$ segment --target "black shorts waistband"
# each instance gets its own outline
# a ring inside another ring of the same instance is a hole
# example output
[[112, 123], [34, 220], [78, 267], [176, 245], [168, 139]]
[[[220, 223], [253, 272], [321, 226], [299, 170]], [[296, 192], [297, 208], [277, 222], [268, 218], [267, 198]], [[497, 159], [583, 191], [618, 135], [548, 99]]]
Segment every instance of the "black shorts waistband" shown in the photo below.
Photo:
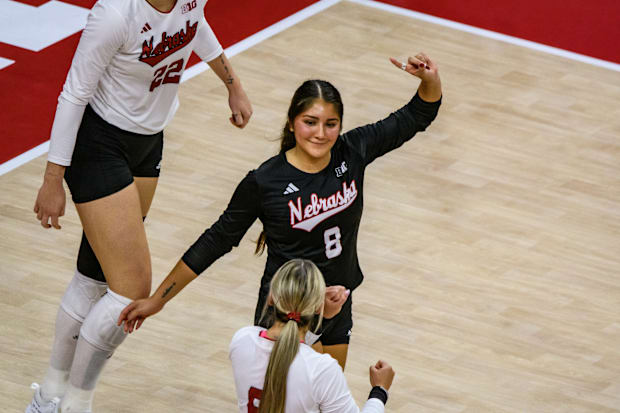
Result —
[[89, 116], [92, 120], [101, 125], [116, 133], [126, 137], [136, 137], [151, 138], [159, 136], [162, 132], [158, 132], [153, 134], [142, 134], [125, 130], [114, 125], [108, 122], [95, 112], [91, 105], [87, 104], [85, 111], [85, 116]]

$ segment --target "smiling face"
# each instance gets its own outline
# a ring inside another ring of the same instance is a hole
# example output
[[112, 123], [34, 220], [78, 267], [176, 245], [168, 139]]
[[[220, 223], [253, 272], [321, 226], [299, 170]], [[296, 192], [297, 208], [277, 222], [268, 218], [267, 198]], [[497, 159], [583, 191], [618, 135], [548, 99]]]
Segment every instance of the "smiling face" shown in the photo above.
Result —
[[337, 139], [341, 129], [341, 120], [337, 110], [334, 104], [328, 103], [320, 99], [316, 99], [309, 108], [299, 114], [294, 118], [292, 128], [295, 136], [296, 146], [308, 160], [314, 163], [323, 161], [330, 156], [330, 151]]

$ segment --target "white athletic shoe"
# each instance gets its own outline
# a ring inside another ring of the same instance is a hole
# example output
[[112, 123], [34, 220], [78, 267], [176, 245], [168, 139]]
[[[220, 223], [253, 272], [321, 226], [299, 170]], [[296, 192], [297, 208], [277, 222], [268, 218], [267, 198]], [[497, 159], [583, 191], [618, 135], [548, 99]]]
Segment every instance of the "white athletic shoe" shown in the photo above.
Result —
[[25, 413], [59, 413], [60, 399], [56, 397], [49, 401], [45, 402], [41, 396], [40, 386], [36, 383], [32, 383], [31, 387], [35, 392], [32, 400], [30, 404], [26, 407]]

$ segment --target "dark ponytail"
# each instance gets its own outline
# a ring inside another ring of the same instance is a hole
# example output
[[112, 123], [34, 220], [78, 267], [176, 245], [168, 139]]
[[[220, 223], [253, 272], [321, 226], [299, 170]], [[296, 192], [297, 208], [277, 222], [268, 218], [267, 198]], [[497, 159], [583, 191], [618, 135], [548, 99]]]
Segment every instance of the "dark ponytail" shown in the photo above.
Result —
[[[316, 100], [321, 100], [334, 106], [340, 119], [342, 126], [343, 112], [343, 103], [339, 91], [329, 82], [315, 79], [306, 81], [295, 91], [290, 104], [287, 115], [287, 119], [281, 133], [281, 138], [280, 153], [286, 152], [296, 146], [295, 134], [291, 129], [295, 119], [298, 115], [311, 107]], [[263, 230], [259, 237], [255, 251], [255, 255], [261, 255], [265, 248], [266, 237]]]

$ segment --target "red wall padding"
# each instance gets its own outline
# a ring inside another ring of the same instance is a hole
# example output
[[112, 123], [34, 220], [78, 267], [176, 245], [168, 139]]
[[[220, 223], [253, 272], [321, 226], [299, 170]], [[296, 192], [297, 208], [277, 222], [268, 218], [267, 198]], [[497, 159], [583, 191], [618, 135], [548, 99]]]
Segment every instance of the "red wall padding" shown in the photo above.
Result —
[[540, 43], [616, 63], [620, 63], [620, 0], [467, 0], [463, 1], [449, 0], [383, 0], [382, 2], [458, 22]]

